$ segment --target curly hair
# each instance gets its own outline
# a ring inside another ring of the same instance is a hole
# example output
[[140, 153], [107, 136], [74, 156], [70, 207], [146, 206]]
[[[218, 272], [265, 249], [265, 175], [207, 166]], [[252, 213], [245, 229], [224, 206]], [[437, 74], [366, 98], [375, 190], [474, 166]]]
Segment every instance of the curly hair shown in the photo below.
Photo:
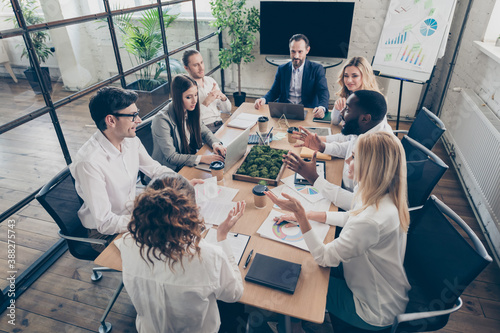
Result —
[[131, 220], [128, 229], [133, 238], [140, 247], [141, 258], [155, 264], [152, 258], [167, 262], [170, 268], [174, 271], [174, 265], [179, 262], [183, 268], [182, 258], [186, 255], [190, 260], [196, 255], [200, 256], [200, 250], [199, 243], [201, 239], [201, 234], [204, 229], [204, 223], [200, 216], [194, 197], [194, 189], [185, 178], [176, 174], [169, 174], [165, 177], [152, 181], [151, 185], [141, 194], [136, 198]]

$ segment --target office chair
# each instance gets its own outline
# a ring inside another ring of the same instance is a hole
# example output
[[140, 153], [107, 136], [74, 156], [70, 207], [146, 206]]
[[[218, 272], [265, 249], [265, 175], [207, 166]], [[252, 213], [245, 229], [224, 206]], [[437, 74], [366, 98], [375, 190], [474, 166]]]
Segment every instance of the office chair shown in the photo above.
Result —
[[[69, 171], [69, 167], [66, 167], [44, 186], [36, 196], [36, 198], [42, 206], [54, 220], [60, 228], [59, 235], [66, 240], [70, 253], [77, 259], [93, 261], [100, 253], [94, 250], [91, 245], [95, 244], [107, 246], [108, 242], [102, 239], [92, 239], [87, 237], [87, 230], [82, 224], [77, 213], [83, 202], [77, 193], [75, 187], [74, 180]], [[122, 280], [110, 301], [103, 315], [99, 329], [99, 333], [107, 333], [111, 331], [112, 325], [108, 322], [104, 322], [107, 316], [123, 287], [123, 282]], [[93, 271], [91, 278], [93, 282], [99, 281], [102, 277], [101, 271], [117, 271], [104, 267], [95, 267]]]
[[[404, 265], [411, 288], [408, 295], [409, 299], [405, 313], [397, 316], [392, 326], [380, 332], [402, 333], [407, 332], [425, 332], [438, 330], [446, 326], [450, 314], [458, 310], [462, 305], [461, 294], [467, 287], [484, 269], [492, 260], [482, 243], [469, 226], [455, 213], [448, 207], [434, 196], [430, 196], [423, 208], [411, 214], [410, 227], [407, 236], [407, 244]], [[340, 329], [335, 326], [339, 324], [338, 318], [333, 317], [332, 322], [335, 332], [363, 333], [369, 332], [348, 326], [345, 322], [340, 322]], [[467, 240], [461, 235], [460, 231], [464, 232], [470, 240]]]
[[405, 135], [401, 141], [404, 148], [407, 162], [407, 175], [408, 197], [409, 207], [413, 209], [417, 207], [422, 207], [434, 188], [448, 168], [448, 166], [436, 155], [415, 140]]
[[412, 124], [409, 130], [397, 130], [393, 131], [395, 134], [402, 133], [407, 135], [421, 144], [428, 149], [431, 150], [442, 135], [446, 129], [444, 123], [434, 114], [427, 109], [428, 108], [423, 107], [420, 111], [415, 119]]
[[149, 155], [151, 155], [153, 151], [153, 140], [151, 131], [152, 119], [155, 117], [153, 116], [150, 117], [144, 120], [137, 126], [136, 130], [136, 134], [139, 138]]

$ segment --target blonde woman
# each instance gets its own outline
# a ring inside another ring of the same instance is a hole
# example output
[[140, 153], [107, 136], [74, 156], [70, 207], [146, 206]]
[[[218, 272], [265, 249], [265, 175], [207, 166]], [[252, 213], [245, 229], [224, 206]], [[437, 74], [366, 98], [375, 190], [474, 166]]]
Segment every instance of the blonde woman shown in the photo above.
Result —
[[[292, 213], [282, 216], [278, 220], [297, 220], [307, 245], [316, 262], [321, 266], [335, 267], [330, 278], [329, 289], [327, 297], [327, 308], [330, 314], [353, 326], [363, 329], [376, 331], [383, 329], [392, 324], [396, 315], [404, 313], [408, 300], [408, 292], [410, 288], [403, 265], [409, 221], [409, 215], [407, 203], [406, 162], [403, 148], [399, 140], [393, 134], [382, 132], [362, 134], [351, 157], [345, 161], [349, 167], [349, 175], [359, 183], [352, 209], [347, 212], [305, 212], [299, 201], [285, 194], [282, 201], [270, 192], [266, 192], [270, 199], [281, 208]], [[339, 237], [326, 245], [321, 242], [311, 229], [309, 219], [343, 227]]]
[[341, 88], [336, 94], [339, 98], [335, 102], [332, 112], [332, 124], [337, 125], [342, 121], [341, 112], [346, 106], [346, 99], [354, 92], [360, 90], [371, 90], [380, 92], [380, 90], [377, 83], [371, 66], [365, 57], [352, 57], [344, 66], [340, 74], [337, 82]]

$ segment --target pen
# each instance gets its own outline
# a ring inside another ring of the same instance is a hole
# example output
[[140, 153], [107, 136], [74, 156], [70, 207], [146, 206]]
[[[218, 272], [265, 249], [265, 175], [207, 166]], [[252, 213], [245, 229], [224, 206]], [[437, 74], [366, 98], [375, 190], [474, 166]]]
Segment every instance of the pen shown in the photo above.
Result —
[[253, 251], [255, 250], [252, 249], [249, 254], [243, 267], [245, 269], [246, 269], [250, 261], [253, 254]]
[[271, 128], [267, 134], [265, 138], [264, 143], [265, 145], [265, 143], [268, 139], [270, 134], [274, 127], [271, 127]]

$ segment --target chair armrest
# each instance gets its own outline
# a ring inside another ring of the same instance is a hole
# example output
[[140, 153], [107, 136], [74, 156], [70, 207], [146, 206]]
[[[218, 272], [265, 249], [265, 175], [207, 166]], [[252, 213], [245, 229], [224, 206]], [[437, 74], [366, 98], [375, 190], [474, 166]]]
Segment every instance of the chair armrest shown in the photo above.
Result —
[[102, 245], [106, 246], [108, 245], [108, 241], [103, 239], [99, 239], [89, 238], [80, 237], [68, 236], [61, 233], [61, 231], [59, 231], [59, 236], [67, 240], [76, 241], [92, 244]]
[[395, 333], [399, 323], [428, 318], [440, 316], [450, 314], [460, 309], [463, 303], [460, 297], [457, 300], [456, 305], [452, 308], [444, 310], [412, 313], [406, 313], [398, 315], [395, 319], [391, 329], [391, 333]]
[[393, 130], [393, 133], [396, 134], [402, 133], [406, 135], [408, 134], [408, 130]]

